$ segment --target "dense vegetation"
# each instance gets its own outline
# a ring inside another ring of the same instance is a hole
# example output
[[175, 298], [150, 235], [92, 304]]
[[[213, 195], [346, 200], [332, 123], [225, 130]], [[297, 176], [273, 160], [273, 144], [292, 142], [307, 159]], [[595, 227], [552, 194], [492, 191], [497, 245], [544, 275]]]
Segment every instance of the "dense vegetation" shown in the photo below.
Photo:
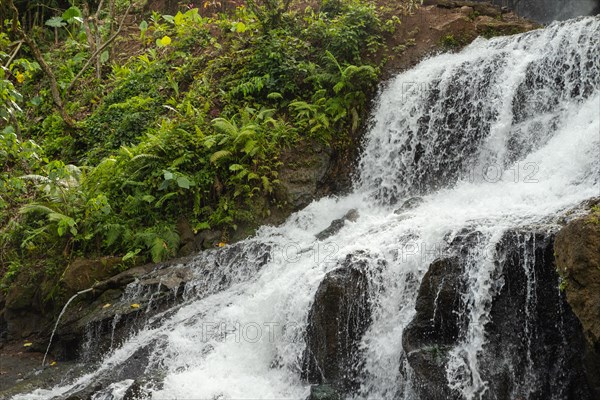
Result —
[[160, 261], [177, 255], [180, 240], [176, 225], [183, 218], [197, 231], [219, 228], [223, 234], [222, 241], [241, 225], [253, 225], [273, 208], [285, 206], [277, 195], [281, 151], [313, 139], [328, 145], [342, 143], [357, 129], [380, 70], [374, 61], [384, 33], [393, 30], [398, 19], [382, 21], [375, 6], [364, 0], [328, 0], [310, 5], [277, 0], [252, 1], [228, 7], [213, 3], [182, 5], [176, 15], [163, 15], [156, 11], [142, 13], [141, 5], [118, 0], [105, 7], [74, 1], [48, 15], [47, 9], [42, 23], [23, 24], [23, 3], [3, 2], [4, 25], [0, 37], [0, 206], [0, 270], [4, 288], [21, 269], [44, 270], [58, 277], [74, 257], [121, 256], [123, 269], [140, 262]]

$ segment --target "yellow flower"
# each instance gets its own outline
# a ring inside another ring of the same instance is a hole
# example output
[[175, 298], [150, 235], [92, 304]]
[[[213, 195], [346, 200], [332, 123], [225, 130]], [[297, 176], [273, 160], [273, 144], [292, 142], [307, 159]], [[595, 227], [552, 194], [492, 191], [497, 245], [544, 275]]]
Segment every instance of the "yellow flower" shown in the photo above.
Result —
[[171, 38], [168, 36], [163, 36], [163, 37], [160, 41], [163, 46], [167, 46], [171, 44]]
[[134, 303], [135, 304], [131, 304], [131, 308], [137, 309], [140, 308], [140, 304]]
[[23, 83], [25, 79], [25, 76], [19, 71], [17, 71], [16, 75], [16, 79], [18, 83]]

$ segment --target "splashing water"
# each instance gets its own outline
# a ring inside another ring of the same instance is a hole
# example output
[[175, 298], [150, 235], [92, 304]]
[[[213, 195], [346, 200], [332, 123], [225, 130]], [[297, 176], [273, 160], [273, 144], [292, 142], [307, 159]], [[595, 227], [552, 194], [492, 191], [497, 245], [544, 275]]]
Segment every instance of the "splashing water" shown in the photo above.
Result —
[[[490, 317], [490, 305], [499, 285], [494, 283], [498, 267], [489, 254], [507, 229], [552, 222], [555, 217], [600, 193], [600, 119], [600, 18], [588, 17], [551, 25], [545, 29], [515, 36], [476, 41], [459, 54], [441, 54], [390, 81], [382, 91], [373, 118], [374, 128], [368, 133], [354, 193], [341, 198], [323, 198], [290, 217], [281, 227], [262, 227], [255, 237], [239, 244], [229, 253], [246, 251], [264, 261], [255, 264], [246, 256], [226, 258], [216, 263], [216, 251], [199, 254], [191, 264], [199, 266], [214, 263], [222, 272], [212, 285], [202, 273], [186, 287], [187, 301], [160, 320], [151, 320], [146, 327], [106, 356], [97, 370], [67, 385], [18, 396], [14, 399], [44, 399], [65, 394], [98, 379], [142, 348], [151, 349], [146, 371], [160, 371], [160, 382], [147, 384], [153, 399], [193, 398], [256, 399], [306, 398], [310, 386], [301, 380], [299, 373], [308, 313], [319, 283], [346, 255], [364, 251], [371, 281], [372, 322], [361, 342], [365, 357], [365, 373], [357, 398], [414, 399], [410, 369], [403, 375], [402, 332], [415, 315], [415, 300], [420, 282], [432, 261], [448, 253], [450, 240], [464, 229], [480, 232], [478, 242], [466, 256], [466, 277], [469, 289], [464, 298], [468, 322], [464, 336], [450, 354], [447, 375], [450, 386], [467, 399], [481, 398], [489, 388], [479, 362], [486, 341], [485, 326]], [[361, 216], [327, 239], [318, 242], [314, 236], [354, 207]], [[397, 214], [392, 211], [415, 194], [423, 197], [421, 205]], [[130, 382], [114, 383], [113, 399], [117, 399]]]

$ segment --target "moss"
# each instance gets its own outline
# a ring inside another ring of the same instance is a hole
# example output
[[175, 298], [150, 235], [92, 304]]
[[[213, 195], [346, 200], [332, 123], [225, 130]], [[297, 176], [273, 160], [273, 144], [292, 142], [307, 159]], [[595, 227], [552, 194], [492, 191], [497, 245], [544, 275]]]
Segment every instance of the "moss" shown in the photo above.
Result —
[[440, 43], [441, 47], [447, 50], [455, 50], [461, 47], [465, 44], [463, 39], [462, 38], [458, 38], [451, 34], [442, 37]]

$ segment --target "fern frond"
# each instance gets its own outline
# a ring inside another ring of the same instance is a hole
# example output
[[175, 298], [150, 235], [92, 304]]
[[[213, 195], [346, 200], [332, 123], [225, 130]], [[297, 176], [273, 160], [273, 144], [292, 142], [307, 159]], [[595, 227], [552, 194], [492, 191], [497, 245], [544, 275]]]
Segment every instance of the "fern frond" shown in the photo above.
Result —
[[231, 155], [231, 152], [227, 150], [221, 150], [212, 154], [210, 158], [210, 162], [215, 163], [219, 160], [225, 157], [227, 157]]
[[56, 211], [46, 206], [37, 203], [33, 203], [25, 205], [19, 209], [20, 214], [25, 214], [37, 212], [45, 215], [53, 213], [57, 212]]

